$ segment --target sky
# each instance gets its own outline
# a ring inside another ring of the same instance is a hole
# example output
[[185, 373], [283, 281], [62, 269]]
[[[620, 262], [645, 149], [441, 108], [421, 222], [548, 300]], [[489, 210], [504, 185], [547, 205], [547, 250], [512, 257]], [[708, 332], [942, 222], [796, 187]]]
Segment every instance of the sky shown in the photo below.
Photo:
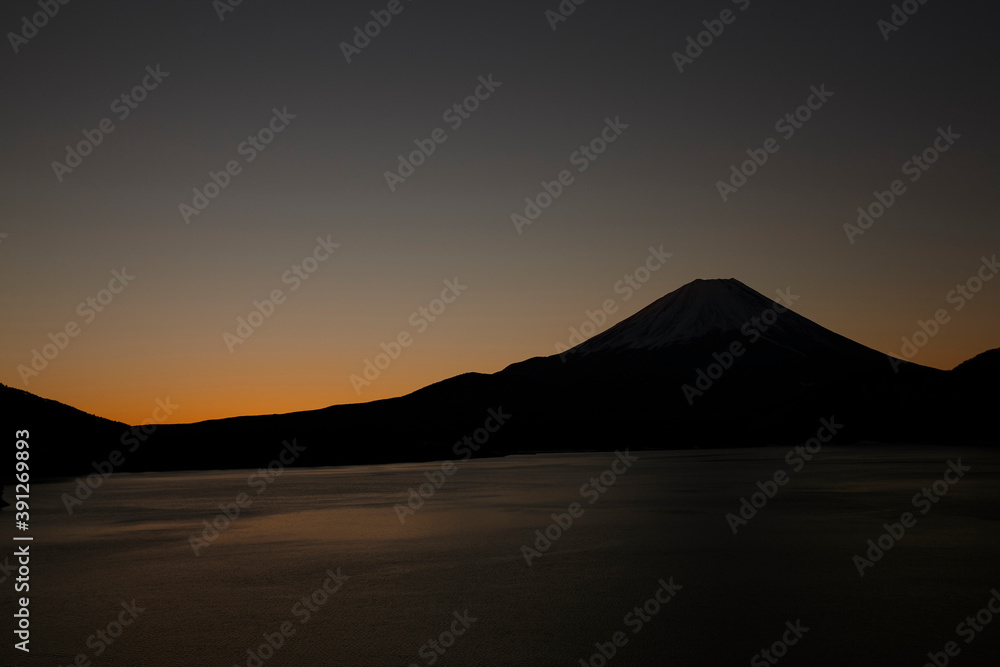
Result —
[[179, 423], [244, 414], [280, 413], [397, 396], [466, 371], [490, 373], [530, 357], [550, 355], [588, 320], [599, 332], [694, 278], [736, 278], [767, 296], [790, 289], [798, 313], [874, 349], [945, 370], [1000, 343], [1000, 283], [993, 257], [1000, 251], [997, 118], [995, 8], [979, 2], [873, 3], [719, 2], [381, 2], [70, 2], [42, 15], [46, 2], [14, 0], [0, 8], [2, 110], [0, 168], [0, 382], [127, 424], [163, 417]]

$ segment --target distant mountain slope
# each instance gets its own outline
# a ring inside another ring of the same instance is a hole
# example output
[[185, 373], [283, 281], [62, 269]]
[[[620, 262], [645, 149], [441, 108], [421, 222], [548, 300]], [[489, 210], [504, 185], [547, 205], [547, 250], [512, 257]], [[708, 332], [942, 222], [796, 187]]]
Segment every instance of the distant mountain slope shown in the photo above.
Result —
[[1000, 402], [1000, 348], [996, 348], [982, 353], [960, 364], [950, 372], [950, 384], [953, 396], [954, 405], [952, 409], [956, 419], [965, 421], [968, 429], [985, 435], [981, 439], [1000, 440], [997, 415]]
[[[563, 354], [524, 360], [493, 374], [469, 373], [450, 378], [401, 397], [290, 414], [234, 418], [182, 425], [164, 425], [125, 457], [121, 470], [252, 468], [266, 465], [278, 456], [286, 439], [306, 448], [295, 465], [325, 465], [446, 459], [529, 451], [711, 447], [801, 443], [815, 434], [821, 419], [834, 418], [843, 425], [838, 441], [948, 442], [965, 441], [999, 442], [992, 416], [999, 394], [996, 383], [996, 350], [948, 372], [909, 363], [895, 364], [885, 355], [839, 335], [799, 315], [735, 280], [694, 281]], [[50, 475], [92, 472], [91, 461], [105, 461], [112, 450], [123, 450], [120, 437], [129, 428], [5, 386], [0, 394], [5, 425], [33, 424], [33, 469]]]
[[954, 370], [955, 373], [964, 376], [994, 382], [1000, 377], [1000, 348], [996, 348], [991, 350], [984, 352], [958, 365]]
[[[17, 430], [29, 430], [30, 457], [29, 461], [33, 479], [37, 470], [52, 473], [85, 470], [89, 465], [95, 453], [107, 443], [116, 443], [129, 427], [124, 424], [105, 419], [52, 400], [39, 397], [26, 391], [0, 384], [0, 424], [6, 442], [12, 449], [16, 441], [14, 435]], [[5, 465], [0, 473], [0, 479], [13, 480], [13, 464]], [[13, 461], [13, 453], [8, 460]]]

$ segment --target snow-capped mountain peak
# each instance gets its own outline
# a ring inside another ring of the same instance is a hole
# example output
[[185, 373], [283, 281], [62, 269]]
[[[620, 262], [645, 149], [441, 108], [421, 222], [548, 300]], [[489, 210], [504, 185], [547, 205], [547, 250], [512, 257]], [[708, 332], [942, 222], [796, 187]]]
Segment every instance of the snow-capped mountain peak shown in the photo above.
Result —
[[736, 279], [697, 279], [669, 293], [613, 327], [572, 348], [572, 354], [584, 354], [631, 349], [654, 350], [677, 344], [735, 334], [754, 328], [769, 339], [792, 334], [838, 345], [848, 341], [788, 309], [795, 295], [785, 295], [785, 303], [780, 303], [765, 296]]

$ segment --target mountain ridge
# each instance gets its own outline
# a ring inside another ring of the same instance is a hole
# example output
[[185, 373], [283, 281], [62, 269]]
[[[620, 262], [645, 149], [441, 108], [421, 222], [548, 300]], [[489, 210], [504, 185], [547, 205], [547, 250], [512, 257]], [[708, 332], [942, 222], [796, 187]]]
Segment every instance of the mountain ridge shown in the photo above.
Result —
[[[307, 450], [295, 465], [314, 466], [448, 459], [455, 457], [455, 443], [480, 430], [491, 409], [511, 418], [476, 449], [476, 456], [494, 456], [527, 451], [716, 447], [802, 443], [821, 419], [835, 417], [846, 425], [838, 437], [841, 442], [997, 442], [988, 407], [997, 396], [992, 372], [974, 372], [996, 356], [946, 372], [910, 363], [894, 366], [889, 357], [817, 324], [734, 279], [690, 282], [564, 353], [514, 362], [495, 374], [463, 373], [398, 397], [283, 414], [233, 417], [187, 424], [162, 424], [118, 469], [130, 471], [257, 467], [271, 462], [284, 440], [304, 442]], [[5, 426], [34, 421], [33, 456], [44, 441], [37, 474], [70, 475], [86, 473], [120, 447], [130, 426], [95, 417], [5, 386], [0, 390]], [[978, 411], [959, 422], [951, 417], [970, 404]]]

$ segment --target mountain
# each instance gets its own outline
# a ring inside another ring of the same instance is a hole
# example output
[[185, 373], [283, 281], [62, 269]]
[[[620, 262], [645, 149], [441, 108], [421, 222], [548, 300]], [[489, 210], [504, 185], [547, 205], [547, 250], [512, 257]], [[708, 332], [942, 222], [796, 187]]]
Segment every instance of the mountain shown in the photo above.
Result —
[[[998, 394], [998, 378], [1000, 378], [1000, 347], [982, 353], [960, 364], [950, 372], [954, 414], [967, 422], [967, 427], [975, 432], [996, 434], [996, 410]], [[993, 439], [999, 437], [993, 434]]]
[[[12, 448], [16, 442], [14, 435], [17, 431], [28, 430], [30, 472], [35, 479], [37, 470], [54, 471], [83, 470], [89, 465], [95, 452], [117, 441], [129, 427], [124, 424], [105, 419], [52, 400], [39, 397], [26, 391], [0, 384], [0, 426]], [[10, 472], [4, 471], [0, 479], [13, 479]]]
[[466, 373], [397, 398], [288, 414], [232, 418], [181, 425], [164, 425], [125, 452], [123, 435], [129, 428], [5, 387], [0, 395], [7, 427], [17, 420], [6, 417], [27, 409], [25, 422], [35, 423], [32, 445], [42, 475], [81, 474], [119, 450], [124, 458], [120, 470], [255, 468], [275, 460], [287, 441], [305, 449], [294, 465], [334, 465], [506, 455], [513, 452], [718, 447], [801, 444], [815, 435], [823, 418], [843, 425], [835, 436], [839, 442], [998, 442], [989, 416], [996, 401], [996, 354], [969, 362], [949, 372], [896, 360], [835, 333], [793, 312], [795, 295], [779, 291], [775, 301], [734, 280], [697, 280], [664, 296], [637, 313], [563, 353], [521, 361], [493, 374]]
[[967, 378], [980, 380], [986, 382], [995, 382], [1000, 373], [1000, 348], [996, 348], [982, 353], [958, 365], [954, 370], [955, 373]]
[[[735, 279], [698, 279], [675, 290], [603, 333], [599, 334], [575, 347], [572, 352], [580, 354], [628, 350], [657, 350], [670, 346], [739, 333], [744, 327], [759, 329], [765, 339], [820, 343], [834, 348], [853, 347], [855, 352], [862, 346], [825, 329], [787, 309], [798, 297], [787, 291], [781, 297], [789, 303], [779, 303], [764, 296]], [[769, 310], [781, 315], [770, 322], [752, 323]]]

